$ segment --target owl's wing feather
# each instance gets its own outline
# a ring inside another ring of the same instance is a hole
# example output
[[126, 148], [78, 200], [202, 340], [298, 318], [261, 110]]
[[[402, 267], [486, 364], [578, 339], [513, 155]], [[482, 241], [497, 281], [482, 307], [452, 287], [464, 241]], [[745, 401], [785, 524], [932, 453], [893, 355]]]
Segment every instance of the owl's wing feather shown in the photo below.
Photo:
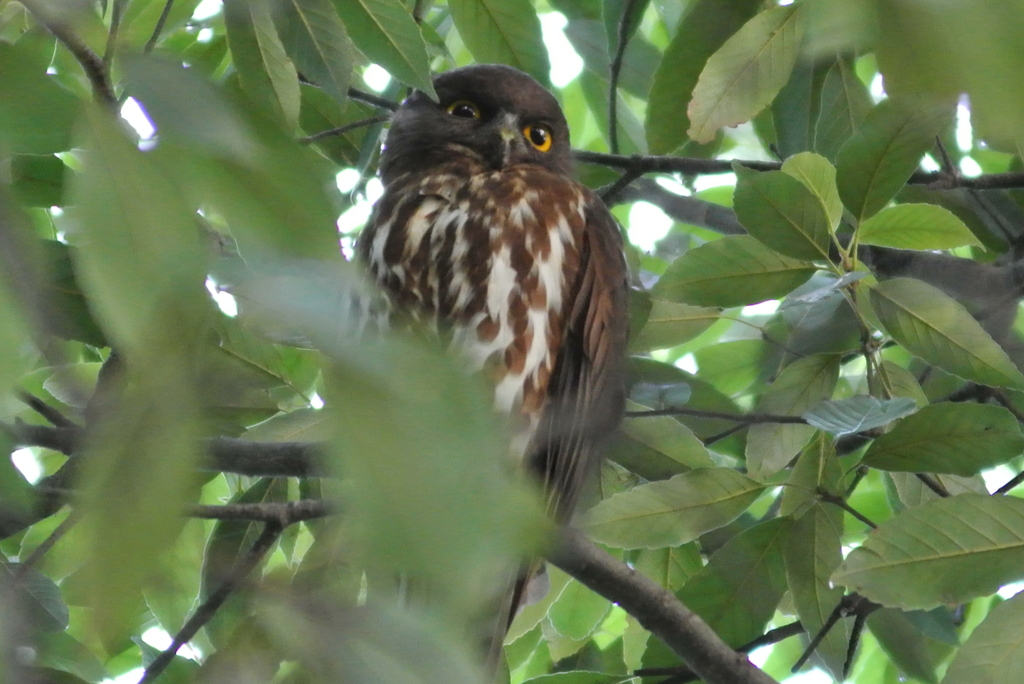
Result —
[[595, 456], [602, 444], [618, 426], [624, 405], [624, 364], [628, 327], [627, 304], [627, 273], [619, 228], [607, 209], [596, 196], [588, 192], [585, 227], [580, 248], [580, 267], [569, 294], [572, 304], [565, 323], [565, 332], [548, 390], [548, 401], [532, 447], [533, 462], [541, 473], [547, 493], [549, 510], [557, 520], [564, 520], [571, 515], [584, 480], [597, 461]]

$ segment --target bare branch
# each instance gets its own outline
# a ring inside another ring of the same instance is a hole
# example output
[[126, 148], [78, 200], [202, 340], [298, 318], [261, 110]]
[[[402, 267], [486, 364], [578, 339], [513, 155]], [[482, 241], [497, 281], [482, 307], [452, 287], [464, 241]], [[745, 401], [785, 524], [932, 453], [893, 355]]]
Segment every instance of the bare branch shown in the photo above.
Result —
[[634, 418], [683, 415], [704, 418], [729, 420], [747, 424], [775, 423], [798, 424], [807, 424], [806, 419], [796, 416], [751, 413], [747, 414], [734, 414], [726, 412], [709, 411], [682, 407], [669, 407], [671, 408], [636, 411], [625, 411], [625, 417]]
[[335, 512], [329, 504], [321, 500], [302, 500], [279, 503], [264, 503], [212, 505], [195, 505], [189, 510], [188, 515], [195, 518], [225, 520], [242, 520], [259, 521], [278, 524], [282, 529], [297, 522], [325, 517]]
[[23, 390], [17, 389], [16, 394], [17, 398], [53, 425], [59, 427], [77, 427], [74, 422], [67, 418], [58, 410], [45, 403], [43, 400]]
[[616, 51], [610, 62], [609, 72], [608, 115], [609, 139], [609, 148], [613, 154], [618, 154], [619, 150], [618, 139], [618, 84], [626, 48], [628, 44], [631, 26], [631, 22], [636, 0], [627, 0], [623, 9], [618, 26]]
[[720, 639], [710, 627], [684, 605], [669, 591], [599, 548], [577, 530], [563, 530], [559, 545], [547, 557], [552, 563], [594, 591], [617, 604], [639, 620], [640, 624], [657, 636], [678, 655], [708, 684], [771, 684], [776, 681], [752, 665], [745, 656], [736, 652]]
[[160, 16], [155, 24], [153, 32], [144, 47], [143, 52], [149, 54], [154, 48], [157, 43], [165, 25], [175, 0], [166, 0], [166, 2]]
[[397, 110], [400, 104], [396, 102], [350, 87], [347, 93], [350, 98], [378, 108], [393, 111]]
[[297, 139], [300, 144], [309, 144], [329, 137], [341, 135], [351, 130], [366, 126], [387, 122], [391, 119], [391, 115], [382, 115], [363, 119], [335, 128], [319, 132], [315, 134]]

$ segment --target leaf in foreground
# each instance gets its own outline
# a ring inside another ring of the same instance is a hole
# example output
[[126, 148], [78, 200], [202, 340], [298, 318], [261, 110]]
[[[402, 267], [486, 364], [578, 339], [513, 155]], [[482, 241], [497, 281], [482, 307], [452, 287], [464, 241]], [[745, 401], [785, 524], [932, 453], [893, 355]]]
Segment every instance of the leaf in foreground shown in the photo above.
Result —
[[1007, 409], [999, 406], [965, 403], [935, 403], [922, 409], [916, 414], [903, 420], [891, 431], [876, 439], [864, 456], [863, 463], [872, 467], [893, 471], [939, 473], [971, 476], [987, 468], [1009, 461], [1024, 451], [1024, 436], [1016, 419]]
[[950, 665], [943, 684], [1016, 684], [1024, 680], [1024, 593], [1020, 593], [992, 609], [984, 621], [976, 628]]
[[916, 410], [916, 403], [913, 399], [903, 398], [888, 400], [882, 400], [866, 395], [858, 395], [844, 399], [824, 401], [802, 415], [813, 426], [836, 435], [843, 435], [868, 430], [885, 425]]
[[764, 486], [729, 468], [704, 468], [675, 476], [668, 480], [641, 485], [600, 502], [587, 513], [585, 530], [596, 541], [624, 549], [645, 548], [652, 549], [678, 545], [691, 541], [706, 532], [729, 523], [743, 512], [763, 492]]
[[861, 243], [903, 249], [926, 250], [949, 249], [968, 245], [983, 246], [960, 218], [948, 210], [937, 205], [912, 203], [899, 205], [885, 209], [861, 224], [858, 234]]
[[888, 333], [910, 353], [955, 375], [981, 384], [1024, 389], [1024, 377], [1002, 349], [963, 306], [935, 287], [918, 280], [907, 278], [895, 278], [880, 283], [870, 289], [870, 300], [875, 312]]
[[833, 583], [843, 585], [882, 605], [907, 609], [930, 609], [940, 605], [961, 603], [994, 593], [1000, 586], [1024, 578], [1024, 501], [1015, 497], [963, 494], [928, 503], [906, 510], [884, 523], [869, 535], [864, 544], [852, 552], [831, 579]]

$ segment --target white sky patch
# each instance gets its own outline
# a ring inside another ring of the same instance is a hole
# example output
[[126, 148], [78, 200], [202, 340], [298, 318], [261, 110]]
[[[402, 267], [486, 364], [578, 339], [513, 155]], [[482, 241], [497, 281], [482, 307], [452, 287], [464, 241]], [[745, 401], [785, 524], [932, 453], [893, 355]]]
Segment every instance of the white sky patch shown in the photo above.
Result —
[[982, 169], [976, 160], [969, 156], [966, 156], [961, 159], [959, 164], [961, 173], [967, 177], [976, 177], [982, 175], [983, 171]]
[[964, 100], [957, 105], [956, 118], [955, 137], [958, 148], [963, 152], [969, 152], [973, 147], [973, 133], [970, 110], [968, 105]]
[[1018, 582], [1003, 586], [997, 592], [999, 596], [1005, 599], [1011, 598], [1018, 593], [1024, 590], [1024, 582]]
[[214, 36], [214, 31], [211, 27], [206, 27], [201, 29], [198, 33], [196, 38], [197, 42], [205, 44], [210, 42]]
[[990, 469], [985, 470], [981, 473], [987, 489], [991, 493], [993, 493], [1018, 474], [1012, 469], [1005, 465], [1000, 465]]
[[219, 289], [218, 285], [211, 278], [207, 278], [205, 282], [206, 288], [222, 312], [229, 317], [233, 317], [237, 316], [237, 300], [229, 293]]
[[32, 450], [28, 448], [21, 448], [12, 452], [10, 456], [13, 465], [17, 468], [30, 484], [36, 484], [42, 477], [43, 473], [43, 469], [36, 456]]
[[551, 64], [550, 77], [552, 84], [556, 87], [561, 88], [573, 81], [582, 71], [584, 63], [565, 35], [564, 30], [568, 23], [566, 17], [559, 12], [551, 12], [540, 15], [543, 40], [548, 50]]
[[318, 410], [323, 408], [324, 404], [323, 400], [318, 393], [314, 392], [309, 401], [311, 407]]
[[139, 103], [134, 98], [130, 97], [124, 103], [121, 108], [121, 115], [138, 134], [142, 140], [151, 140], [155, 134], [157, 129]]
[[674, 365], [679, 368], [689, 373], [696, 375], [700, 369], [693, 353], [687, 353], [676, 361]]
[[354, 168], [344, 168], [336, 176], [336, 183], [339, 190], [343, 193], [347, 193], [353, 190], [360, 180], [360, 174], [358, 170]]
[[927, 172], [934, 172], [938, 171], [942, 168], [930, 153], [926, 153], [922, 158], [920, 165], [921, 169]]
[[370, 64], [365, 70], [363, 74], [363, 82], [372, 90], [379, 93], [383, 91], [390, 83], [391, 77], [385, 69], [375, 64]]
[[884, 88], [884, 80], [881, 73], [876, 73], [871, 82], [869, 88], [869, 92], [873, 100], [877, 103], [886, 97], [886, 94]]
[[746, 306], [741, 310], [741, 315], [746, 317], [751, 316], [773, 315], [777, 310], [780, 304], [779, 300], [768, 300], [760, 303]]
[[222, 11], [222, 0], [202, 0], [193, 12], [192, 19], [196, 21], [202, 21], [213, 17]]
[[382, 195], [384, 190], [381, 182], [378, 178], [374, 177], [367, 182], [366, 191], [366, 199], [370, 204], [374, 204]]
[[[171, 646], [172, 642], [172, 637], [164, 629], [155, 626], [146, 630], [141, 636], [142, 640], [149, 645], [162, 651]], [[198, 659], [198, 654], [190, 645], [186, 643], [177, 651], [178, 655], [195, 660]]]
[[774, 645], [770, 644], [753, 650], [748, 654], [748, 658], [752, 664], [759, 668], [762, 668], [772, 652]]
[[694, 180], [694, 189], [696, 192], [715, 187], [726, 185], [735, 185], [737, 179], [734, 173], [730, 172], [721, 174], [711, 174], [699, 176]]
[[660, 176], [655, 179], [657, 184], [670, 192], [674, 194], [685, 196], [690, 196], [691, 194], [690, 190], [684, 185], [673, 178], [665, 176]]
[[672, 227], [673, 221], [658, 207], [648, 202], [638, 201], [631, 207], [628, 220], [628, 232], [631, 242], [639, 248], [646, 252], [652, 251], [656, 242], [664, 237]]
[[372, 210], [371, 203], [364, 201], [360, 201], [340, 215], [337, 221], [337, 227], [340, 233], [349, 233], [363, 226], [369, 217]]

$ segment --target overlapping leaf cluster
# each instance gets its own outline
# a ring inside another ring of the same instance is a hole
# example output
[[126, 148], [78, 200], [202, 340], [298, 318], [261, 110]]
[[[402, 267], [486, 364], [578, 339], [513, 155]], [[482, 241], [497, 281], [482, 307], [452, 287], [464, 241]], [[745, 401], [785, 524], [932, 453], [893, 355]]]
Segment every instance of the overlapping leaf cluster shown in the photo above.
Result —
[[[476, 682], [483, 676], [468, 633], [510, 560], [542, 548], [547, 535], [529, 495], [501, 466], [502, 441], [483, 389], [430, 342], [378, 335], [369, 323], [376, 300], [338, 249], [337, 217], [366, 210], [361, 198], [375, 167], [386, 106], [414, 87], [431, 92], [430, 73], [474, 61], [503, 61], [550, 82], [541, 15], [558, 10], [584, 70], [558, 92], [579, 149], [723, 161], [736, 178], [714, 188], [686, 170], [608, 196], [630, 236], [642, 235], [630, 204], [643, 199], [678, 219], [650, 253], [628, 248], [635, 283], [629, 414], [577, 522], [596, 542], [666, 588], [737, 649], [794, 620], [814, 636], [854, 592], [875, 611], [837, 620], [818, 642], [810, 662], [840, 681], [855, 642], [852, 681], [1017, 682], [1022, 677], [1024, 602], [994, 595], [1024, 577], [1024, 506], [1012, 491], [1024, 447], [1024, 349], [1016, 321], [1024, 213], [1012, 173], [1021, 167], [1024, 3], [1012, 1], [805, 0], [778, 6], [757, 1], [509, 0], [226, 0], [218, 12], [195, 0], [114, 0], [103, 4], [0, 0], [0, 445], [19, 460], [0, 459], [0, 613], [19, 616], [0, 630], [0, 679], [96, 683], [151, 664], [160, 652], [141, 637], [154, 626], [174, 635], [227, 584], [234, 589], [157, 680], [171, 682]], [[641, 621], [554, 568], [547, 594], [520, 612], [505, 648], [512, 683], [587, 684], [672, 677], [684, 665]], [[227, 436], [257, 442], [319, 442], [318, 478], [243, 475], [209, 469], [206, 438]], [[199, 505], [269, 506], [322, 499], [341, 513], [278, 528], [240, 515], [216, 522], [183, 516]], [[640, 174], [648, 158], [608, 156], [580, 166], [581, 177], [595, 188], [615, 181], [615, 167]], [[805, 635], [776, 643], [763, 669], [782, 680], [809, 642]], [[126, 98], [143, 108], [157, 132], [141, 141], [116, 114]], [[350, 90], [371, 63], [384, 67], [392, 80], [376, 98]], [[33, 436], [74, 429], [87, 428], [71, 459]], [[352, 192], [336, 189], [340, 170], [355, 169], [361, 179]], [[25, 478], [26, 458], [41, 467], [41, 485]], [[994, 182], [972, 184], [958, 170], [973, 168]], [[943, 171], [923, 176], [922, 158]]]

